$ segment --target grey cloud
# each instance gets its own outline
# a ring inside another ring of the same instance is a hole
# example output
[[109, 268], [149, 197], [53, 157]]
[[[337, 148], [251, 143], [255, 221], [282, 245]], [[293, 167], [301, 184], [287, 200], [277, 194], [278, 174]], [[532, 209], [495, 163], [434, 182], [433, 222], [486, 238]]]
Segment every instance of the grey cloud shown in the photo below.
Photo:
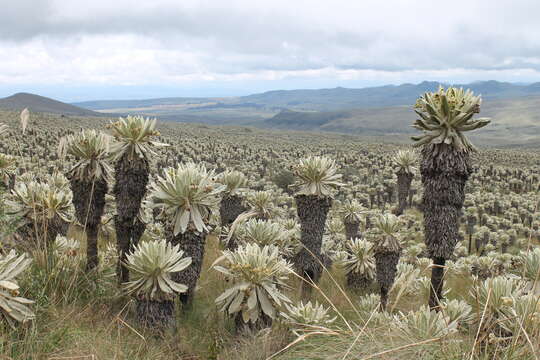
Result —
[[1, 0], [0, 5], [2, 16], [2, 20], [0, 23], [0, 39], [17, 41], [27, 39], [42, 34], [47, 25], [47, 20], [52, 14], [52, 3], [48, 0]]
[[[320, 23], [314, 22], [301, 13], [289, 9], [260, 11], [244, 9], [240, 6], [202, 6], [183, 9], [178, 7], [166, 6], [145, 10], [134, 7], [103, 12], [90, 12], [83, 17], [63, 13], [59, 2], [43, 0], [2, 0], [10, 3], [2, 7], [4, 21], [0, 23], [0, 41], [22, 43], [35, 38], [69, 38], [75, 36], [125, 34], [142, 35], [158, 41], [162, 47], [189, 51], [194, 49], [201, 53], [202, 67], [211, 71], [226, 73], [267, 70], [297, 70], [333, 67], [340, 69], [370, 69], [388, 71], [398, 71], [419, 69], [440, 70], [455, 68], [490, 70], [520, 68], [540, 69], [540, 26], [535, 17], [540, 11], [538, 1], [478, 1], [463, 10], [472, 12], [461, 19], [443, 16], [446, 4], [441, 4], [440, 13], [430, 17], [416, 11], [414, 6], [409, 12], [388, 17], [384, 14], [358, 14], [361, 25], [347, 30], [341, 25], [339, 6]], [[422, 8], [425, 2], [418, 2], [417, 8]], [[467, 3], [456, 1], [456, 7]]]

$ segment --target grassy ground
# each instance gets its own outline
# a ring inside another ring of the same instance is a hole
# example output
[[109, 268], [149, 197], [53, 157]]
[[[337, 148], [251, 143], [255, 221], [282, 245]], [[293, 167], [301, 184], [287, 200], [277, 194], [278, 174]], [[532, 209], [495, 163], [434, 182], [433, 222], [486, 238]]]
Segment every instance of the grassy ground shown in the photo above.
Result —
[[[114, 259], [103, 258], [100, 273], [87, 276], [83, 270], [83, 261], [75, 260], [75, 267], [43, 260], [52, 257], [38, 256], [20, 283], [26, 297], [36, 300], [35, 309], [38, 319], [31, 325], [0, 335], [0, 359], [146, 359], [150, 360], [185, 359], [254, 360], [273, 358], [282, 360], [323, 359], [461, 359], [471, 351], [475, 336], [474, 329], [466, 329], [451, 341], [432, 340], [426, 343], [415, 343], [392, 334], [387, 325], [379, 325], [377, 321], [359, 315], [356, 310], [357, 300], [361, 294], [343, 290], [344, 273], [336, 268], [322, 276], [319, 290], [314, 289], [313, 298], [324, 304], [329, 304], [343, 316], [338, 319], [340, 331], [321, 329], [320, 334], [308, 337], [287, 348], [296, 338], [279, 324], [270, 331], [244, 336], [235, 335], [232, 321], [222, 316], [214, 304], [214, 299], [225, 290], [226, 284], [217, 271], [210, 270], [210, 266], [220, 253], [219, 245], [215, 237], [209, 237], [202, 273], [193, 306], [190, 310], [177, 312], [177, 331], [161, 335], [140, 328], [133, 317], [133, 302], [118, 291], [114, 271]], [[428, 301], [423, 294], [408, 295], [396, 299], [395, 294], [389, 306], [393, 312], [415, 310]], [[449, 277], [450, 298], [467, 295], [470, 284], [462, 278]], [[506, 353], [502, 359], [534, 359], [533, 353], [521, 352], [515, 356]], [[492, 349], [478, 352], [470, 359], [491, 359], [494, 353]], [[299, 280], [293, 280], [289, 296], [294, 300], [298, 299]], [[106, 254], [106, 240], [101, 240], [101, 252]]]
[[[216, 238], [208, 238], [204, 265], [193, 307], [188, 311], [178, 310], [178, 327], [176, 332], [158, 336], [150, 331], [138, 327], [132, 315], [133, 301], [121, 295], [117, 287], [112, 264], [103, 267], [98, 275], [85, 276], [80, 263], [78, 271], [59, 271], [59, 265], [48, 271], [43, 263], [34, 262], [20, 283], [26, 297], [36, 300], [34, 308], [38, 318], [33, 324], [0, 336], [0, 359], [234, 359], [254, 359], [252, 351], [260, 346], [258, 339], [236, 339], [233, 324], [218, 313], [214, 300], [225, 288], [225, 283], [218, 273], [208, 268], [220, 253]], [[274, 339], [268, 353], [282, 345], [273, 345]], [[283, 345], [289, 340], [288, 335], [283, 337]]]

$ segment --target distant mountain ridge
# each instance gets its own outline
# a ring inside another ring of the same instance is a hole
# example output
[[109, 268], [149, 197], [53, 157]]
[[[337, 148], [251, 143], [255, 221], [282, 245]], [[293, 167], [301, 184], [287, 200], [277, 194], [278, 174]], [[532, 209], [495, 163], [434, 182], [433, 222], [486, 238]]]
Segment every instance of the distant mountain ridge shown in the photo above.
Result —
[[[136, 100], [111, 100], [91, 101], [74, 103], [73, 105], [93, 110], [141, 108], [172, 105], [203, 104], [210, 104], [214, 108], [229, 108], [233, 105], [237, 107], [263, 107], [276, 111], [287, 109], [302, 111], [335, 111], [349, 109], [410, 105], [424, 92], [436, 90], [439, 85], [448, 86], [448, 84], [430, 81], [425, 81], [418, 84], [387, 85], [383, 86], [362, 88], [345, 88], [341, 87], [326, 89], [275, 90], [262, 93], [238, 97], [208, 98], [167, 98]], [[540, 95], [540, 82], [526, 85], [491, 80], [475, 82], [468, 84], [456, 84], [452, 86], [468, 88], [488, 99], [513, 98], [534, 95]]]
[[[98, 112], [31, 94], [19, 94], [0, 100], [0, 108], [19, 109], [27, 107], [33, 111], [85, 116], [122, 116], [133, 114], [155, 117], [162, 121], [198, 123], [218, 125], [252, 126], [271, 129], [336, 132], [382, 138], [394, 141], [408, 141], [410, 135], [418, 131], [411, 127], [416, 117], [412, 107], [417, 98], [425, 92], [436, 90], [440, 83], [426, 81], [418, 84], [392, 85], [360, 89], [279, 90], [241, 97], [217, 98], [168, 98], [137, 100], [84, 102], [75, 105], [94, 107]], [[485, 81], [455, 86], [469, 88], [484, 98], [480, 116], [493, 118], [491, 124], [470, 136], [479, 144], [489, 145], [534, 146], [540, 142], [540, 83], [528, 84], [515, 84], [493, 81]]]
[[165, 98], [140, 99], [134, 100], [101, 100], [77, 102], [71, 103], [72, 105], [92, 110], [98, 110], [118, 108], [142, 108], [161, 105], [197, 104], [201, 103], [205, 103], [209, 101], [218, 101], [222, 98], [203, 98], [181, 97], [169, 97]]
[[[339, 111], [316, 111], [318, 112], [284, 110], [265, 120], [257, 126], [268, 128], [287, 130], [320, 131], [326, 131], [369, 136], [394, 136], [400, 139], [407, 139], [413, 134], [419, 132], [411, 127], [417, 116], [409, 105], [372, 108], [362, 108]], [[470, 134], [475, 141], [481, 136], [483, 144], [523, 144], [533, 145], [540, 143], [540, 112], [536, 110], [540, 107], [540, 95], [503, 99], [487, 99], [482, 106], [480, 116], [493, 119], [489, 125], [477, 132]]]
[[20, 110], [27, 108], [33, 112], [39, 112], [56, 114], [78, 116], [103, 116], [104, 114], [87, 109], [82, 108], [45, 97], [28, 93], [18, 93], [5, 98], [0, 98], [0, 108], [11, 110]]
[[[447, 87], [451, 84], [425, 81], [417, 84], [390, 85], [357, 89], [341, 88], [314, 90], [301, 90], [275, 91], [252, 95], [242, 98], [246, 101], [256, 102], [263, 102], [270, 106], [291, 106], [296, 108], [305, 107], [314, 110], [327, 111], [357, 108], [369, 108], [393, 106], [412, 105], [420, 95], [426, 92], [437, 90], [440, 85]], [[467, 84], [453, 84], [453, 86], [467, 88], [487, 99], [511, 98], [534, 95], [540, 95], [540, 82], [528, 85], [523, 85], [494, 81], [484, 81]]]
[[[240, 97], [218, 98], [170, 98], [139, 100], [88, 102], [76, 104], [85, 107], [90, 107], [94, 110], [113, 112], [119, 114], [139, 114], [158, 118], [163, 121], [169, 121], [225, 125], [244, 125], [283, 130], [326, 131], [380, 137], [402, 141], [416, 132], [411, 126], [416, 117], [412, 107], [418, 97], [429, 91], [435, 91], [440, 85], [449, 86], [438, 82], [425, 81], [417, 84], [390, 85], [358, 89], [341, 88], [308, 90], [277, 90]], [[481, 116], [492, 117], [492, 124], [471, 135], [474, 140], [484, 144], [539, 144], [540, 138], [540, 83], [526, 84], [517, 84], [495, 81], [481, 81], [468, 84], [458, 84], [453, 86], [471, 89], [477, 94], [481, 94], [484, 100], [481, 109]]]

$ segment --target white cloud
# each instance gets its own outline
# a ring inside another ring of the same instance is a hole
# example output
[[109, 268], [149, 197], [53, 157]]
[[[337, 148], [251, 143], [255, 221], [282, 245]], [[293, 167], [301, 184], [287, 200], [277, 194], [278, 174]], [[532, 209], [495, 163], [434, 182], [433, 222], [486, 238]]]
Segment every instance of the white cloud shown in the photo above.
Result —
[[514, 81], [540, 81], [540, 25], [537, 20], [540, 2], [533, 0], [455, 0], [450, 3], [406, 0], [380, 1], [319, 0], [223, 1], [160, 0], [137, 2], [130, 0], [80, 0], [0, 0], [4, 20], [0, 25], [0, 81], [4, 84], [83, 84], [103, 85], [192, 84], [199, 81], [211, 87], [213, 82], [255, 82], [288, 81], [291, 86], [300, 80], [339, 84], [349, 81], [368, 84], [389, 82], [396, 83], [429, 79], [457, 81], [491, 78]]

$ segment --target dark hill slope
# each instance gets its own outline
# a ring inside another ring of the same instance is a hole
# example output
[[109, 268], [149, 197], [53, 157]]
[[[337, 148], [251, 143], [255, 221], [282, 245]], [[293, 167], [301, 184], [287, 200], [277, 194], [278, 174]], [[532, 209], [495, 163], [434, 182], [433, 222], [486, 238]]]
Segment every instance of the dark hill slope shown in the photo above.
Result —
[[325, 125], [335, 120], [350, 118], [351, 114], [345, 111], [323, 112], [303, 112], [288, 110], [284, 110], [269, 119], [265, 120], [264, 126], [287, 129], [300, 130], [312, 130]]
[[103, 114], [58, 101], [53, 99], [33, 94], [25, 93], [18, 93], [5, 98], [0, 98], [0, 108], [11, 110], [20, 110], [27, 108], [33, 112], [39, 112], [67, 115], [80, 116], [103, 116]]

